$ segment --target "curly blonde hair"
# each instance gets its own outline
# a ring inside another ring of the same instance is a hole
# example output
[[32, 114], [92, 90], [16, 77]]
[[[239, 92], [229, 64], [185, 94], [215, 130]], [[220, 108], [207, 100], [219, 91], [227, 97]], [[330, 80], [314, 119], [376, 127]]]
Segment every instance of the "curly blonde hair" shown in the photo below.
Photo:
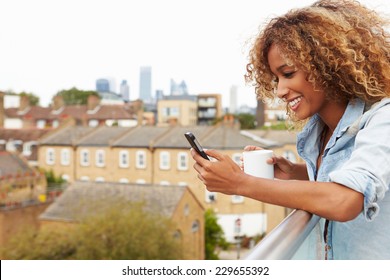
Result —
[[360, 98], [371, 104], [385, 97], [390, 97], [390, 38], [385, 28], [389, 23], [388, 19], [381, 17], [378, 13], [363, 6], [356, 1], [348, 0], [321, 0], [305, 8], [291, 10], [285, 15], [272, 19], [258, 35], [249, 53], [249, 63], [247, 64], [245, 78], [248, 83], [252, 82], [255, 88], [258, 99], [274, 99], [274, 76], [270, 68], [268, 60], [268, 52], [273, 44], [277, 45], [285, 59], [289, 61], [307, 73], [307, 80], [313, 84], [315, 89], [322, 89], [328, 98], [342, 102]]

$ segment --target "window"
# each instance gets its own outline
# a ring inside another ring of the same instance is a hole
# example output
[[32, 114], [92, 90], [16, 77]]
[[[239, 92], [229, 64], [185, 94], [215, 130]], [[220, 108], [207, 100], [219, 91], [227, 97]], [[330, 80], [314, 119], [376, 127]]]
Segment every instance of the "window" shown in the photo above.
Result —
[[46, 121], [44, 120], [38, 120], [36, 123], [36, 127], [40, 129], [41, 129], [45, 128], [46, 124]]
[[205, 192], [205, 199], [206, 203], [210, 203], [215, 202], [217, 198], [217, 194], [214, 192], [209, 192], [207, 189]]
[[128, 168], [129, 166], [129, 155], [128, 151], [124, 150], [120, 150], [122, 151], [119, 151], [119, 167], [122, 168]]
[[59, 125], [59, 121], [58, 120], [54, 120], [52, 123], [52, 126], [53, 128], [57, 128]]
[[191, 230], [193, 233], [198, 232], [199, 228], [199, 221], [196, 220], [192, 223]]
[[180, 170], [185, 171], [183, 170], [188, 170], [188, 154], [185, 152], [181, 152], [177, 154], [179, 155], [178, 156], [177, 169]]
[[82, 181], [86, 181], [84, 182], [89, 181], [89, 177], [87, 176], [81, 176], [80, 180]]
[[119, 183], [129, 183], [129, 180], [126, 178], [121, 178], [119, 181]]
[[160, 155], [160, 169], [165, 170], [169, 170], [170, 168], [170, 153], [168, 152], [161, 152]]
[[64, 149], [61, 149], [61, 157], [60, 162], [61, 160], [61, 165], [66, 166], [70, 165], [70, 150], [66, 148], [62, 148]]
[[105, 151], [103, 150], [97, 150], [95, 154], [95, 165], [98, 167], [104, 167], [105, 165]]
[[90, 162], [89, 164], [89, 150], [85, 149], [82, 149], [80, 152], [80, 162], [81, 166], [89, 166]]
[[146, 167], [146, 152], [144, 151], [137, 151], [136, 154], [136, 168], [141, 169], [145, 169]]
[[244, 201], [244, 197], [239, 195], [232, 195], [232, 199], [231, 197], [232, 203], [236, 204], [243, 203]]
[[187, 216], [188, 216], [190, 212], [189, 205], [187, 204], [185, 204], [184, 209], [184, 215]]
[[137, 179], [136, 182], [136, 184], [146, 184], [146, 181], [143, 179]]
[[104, 177], [96, 177], [95, 180], [95, 182], [104, 182], [105, 181]]
[[90, 127], [97, 127], [99, 125], [99, 121], [94, 119], [90, 119], [92, 120], [89, 120], [88, 125]]
[[68, 182], [69, 182], [70, 178], [70, 176], [66, 174], [63, 174], [61, 177], [62, 179]]
[[186, 182], [178, 182], [178, 186], [185, 187], [189, 186], [188, 185], [188, 183]]
[[163, 186], [168, 186], [171, 184], [167, 181], [160, 181], [160, 185]]
[[23, 143], [23, 155], [25, 156], [29, 156], [31, 155], [33, 150], [33, 146], [36, 146], [38, 142], [30, 141], [28, 142]]
[[50, 165], [54, 165], [55, 161], [55, 153], [54, 149], [50, 148], [49, 147], [46, 151], [46, 164]]

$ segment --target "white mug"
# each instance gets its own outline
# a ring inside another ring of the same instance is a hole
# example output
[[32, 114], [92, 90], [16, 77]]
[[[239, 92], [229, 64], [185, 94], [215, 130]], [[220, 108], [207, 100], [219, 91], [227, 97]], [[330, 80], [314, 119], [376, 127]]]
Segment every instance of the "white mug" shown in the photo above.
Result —
[[243, 158], [244, 172], [249, 175], [265, 178], [274, 179], [274, 164], [269, 164], [265, 161], [273, 156], [273, 150], [254, 150], [252, 151], [243, 151]]

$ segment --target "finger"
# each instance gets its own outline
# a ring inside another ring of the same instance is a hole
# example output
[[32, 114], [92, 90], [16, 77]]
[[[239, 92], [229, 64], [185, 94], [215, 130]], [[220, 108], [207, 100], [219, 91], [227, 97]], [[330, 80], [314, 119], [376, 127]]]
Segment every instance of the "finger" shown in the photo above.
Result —
[[192, 147], [191, 149], [191, 155], [194, 160], [198, 163], [202, 165], [205, 165], [203, 164], [209, 160], [204, 159], [202, 156], [200, 156]]
[[211, 149], [207, 150], [209, 149], [205, 150], [207, 149], [204, 150], [207, 155], [218, 160], [222, 160], [223, 156], [222, 154], [215, 150]]
[[262, 148], [256, 146], [250, 145], [244, 147], [244, 151], [250, 151], [257, 150], [261, 150]]

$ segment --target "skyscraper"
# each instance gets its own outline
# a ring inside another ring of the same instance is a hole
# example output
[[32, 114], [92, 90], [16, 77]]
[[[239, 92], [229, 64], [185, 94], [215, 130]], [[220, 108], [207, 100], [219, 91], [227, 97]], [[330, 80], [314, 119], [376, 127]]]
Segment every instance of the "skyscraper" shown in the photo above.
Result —
[[102, 79], [97, 79], [96, 82], [96, 91], [99, 92], [110, 92], [110, 83], [108, 79], [106, 79], [100, 78]]
[[120, 85], [120, 95], [122, 96], [123, 100], [128, 101], [129, 101], [130, 97], [130, 89], [128, 83], [127, 85], [127, 80], [122, 80], [121, 84]]
[[237, 103], [238, 87], [236, 85], [232, 85], [230, 89], [230, 100], [229, 109], [229, 113], [233, 114], [237, 113]]
[[150, 102], [152, 98], [152, 93], [151, 78], [151, 67], [149, 66], [145, 66], [140, 68], [140, 87], [139, 98], [144, 101], [149, 102]]
[[176, 83], [175, 80], [171, 79], [170, 82], [170, 94], [173, 95], [187, 95], [189, 94], [187, 86], [184, 80], [182, 80], [180, 84]]
[[115, 79], [113, 78], [105, 77], [107, 78], [100, 78], [96, 80], [96, 91], [100, 93], [108, 92], [115, 93], [116, 91]]

